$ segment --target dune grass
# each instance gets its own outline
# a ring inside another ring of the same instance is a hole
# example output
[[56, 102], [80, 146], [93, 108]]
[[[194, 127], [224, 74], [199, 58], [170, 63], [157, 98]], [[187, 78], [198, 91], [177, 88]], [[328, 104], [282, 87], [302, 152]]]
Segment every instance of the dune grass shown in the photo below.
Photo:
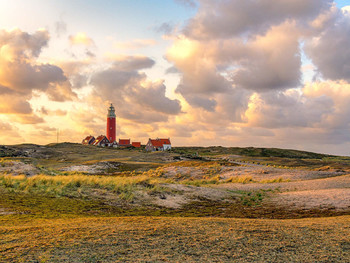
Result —
[[99, 176], [73, 175], [65, 176], [55, 176], [39, 175], [31, 177], [22, 176], [0, 175], [0, 185], [11, 192], [35, 193], [46, 194], [54, 196], [78, 196], [84, 189], [104, 189], [120, 195], [120, 197], [127, 199], [131, 199], [135, 191], [140, 188], [145, 188], [149, 191], [155, 189], [159, 190], [159, 184], [168, 182], [165, 180], [144, 176], [119, 177]]

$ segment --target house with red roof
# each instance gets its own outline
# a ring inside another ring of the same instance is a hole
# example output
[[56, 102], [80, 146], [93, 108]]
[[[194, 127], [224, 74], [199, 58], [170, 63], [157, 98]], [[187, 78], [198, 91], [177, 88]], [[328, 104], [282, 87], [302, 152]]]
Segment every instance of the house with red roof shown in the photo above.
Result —
[[92, 145], [94, 143], [95, 139], [95, 137], [90, 135], [88, 136], [84, 139], [83, 138], [82, 144], [85, 145]]
[[156, 138], [158, 139], [153, 139], [149, 138], [149, 140], [145, 147], [146, 151], [159, 151], [170, 150], [171, 148], [171, 143], [169, 138], [167, 139], [162, 139]]
[[93, 144], [93, 145], [98, 146], [100, 146], [105, 147], [110, 145], [110, 143], [106, 136], [102, 135], [101, 135], [97, 137]]
[[141, 142], [132, 142], [132, 146], [136, 148], [140, 148], [141, 146]]
[[130, 139], [119, 139], [119, 141], [118, 146], [121, 147], [127, 147], [131, 146]]

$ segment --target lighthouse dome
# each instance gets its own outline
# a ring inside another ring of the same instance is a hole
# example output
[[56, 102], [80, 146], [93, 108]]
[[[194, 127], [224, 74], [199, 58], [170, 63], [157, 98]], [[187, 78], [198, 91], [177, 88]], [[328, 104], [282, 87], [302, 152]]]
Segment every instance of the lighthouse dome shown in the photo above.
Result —
[[112, 103], [111, 102], [110, 108], [109, 106], [107, 117], [110, 118], [115, 118], [116, 117], [115, 113], [115, 109]]

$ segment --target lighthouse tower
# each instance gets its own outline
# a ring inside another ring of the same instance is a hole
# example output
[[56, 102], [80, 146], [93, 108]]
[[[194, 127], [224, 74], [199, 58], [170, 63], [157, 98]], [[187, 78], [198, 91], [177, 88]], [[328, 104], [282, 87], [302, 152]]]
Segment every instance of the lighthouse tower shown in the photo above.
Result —
[[106, 134], [109, 141], [112, 143], [116, 141], [116, 120], [115, 109], [112, 104], [111, 105], [108, 110], [107, 119], [107, 130]]

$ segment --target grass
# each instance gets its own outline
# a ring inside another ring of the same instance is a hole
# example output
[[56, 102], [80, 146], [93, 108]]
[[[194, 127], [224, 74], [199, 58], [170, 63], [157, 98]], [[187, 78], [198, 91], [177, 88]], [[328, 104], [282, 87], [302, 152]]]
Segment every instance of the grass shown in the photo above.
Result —
[[179, 147], [173, 148], [173, 152], [184, 154], [191, 156], [205, 156], [228, 155], [228, 154], [255, 157], [279, 157], [284, 158], [307, 159], [321, 159], [325, 157], [334, 157], [331, 155], [321, 154], [303, 151], [293, 150], [289, 149], [267, 148], [263, 148], [247, 147], [243, 148], [237, 147], [229, 147], [213, 146], [211, 147]]
[[0, 262], [159, 262], [350, 262], [350, 217], [346, 216], [331, 218], [290, 220], [265, 220], [210, 218], [175, 218], [153, 217], [110, 217], [51, 219], [15, 220], [10, 216], [0, 217]]
[[138, 188], [142, 187], [150, 189], [155, 188], [159, 188], [159, 184], [161, 180], [144, 176], [122, 177], [94, 176], [79, 175], [63, 176], [55, 176], [39, 175], [31, 177], [22, 176], [0, 175], [0, 185], [11, 192], [16, 192], [45, 194], [58, 197], [61, 196], [78, 196], [88, 189], [104, 189], [120, 195], [124, 199], [132, 199], [132, 196]]

